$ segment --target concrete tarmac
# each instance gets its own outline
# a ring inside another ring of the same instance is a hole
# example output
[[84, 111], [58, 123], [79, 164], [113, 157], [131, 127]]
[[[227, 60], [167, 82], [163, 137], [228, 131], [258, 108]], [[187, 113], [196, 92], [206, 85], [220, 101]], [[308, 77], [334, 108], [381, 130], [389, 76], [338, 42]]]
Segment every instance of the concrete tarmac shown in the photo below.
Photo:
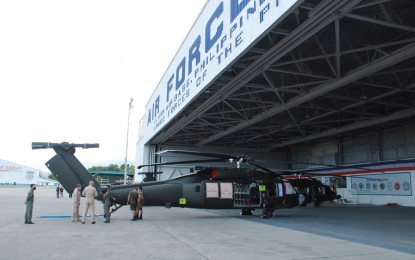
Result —
[[[371, 207], [351, 207], [347, 205], [325, 206], [320, 210], [312, 208], [300, 208], [279, 211], [277, 219], [261, 219], [257, 216], [241, 217], [238, 210], [205, 210], [181, 208], [144, 207], [143, 220], [131, 221], [131, 213], [128, 207], [123, 207], [113, 214], [110, 224], [105, 224], [102, 217], [97, 217], [97, 224], [92, 225], [89, 217], [85, 225], [69, 222], [73, 203], [66, 192], [64, 198], [56, 198], [55, 187], [39, 187], [35, 192], [33, 225], [24, 225], [25, 199], [30, 187], [10, 187], [0, 186], [0, 259], [80, 259], [84, 258], [153, 259], [338, 259], [357, 259], [415, 259], [415, 252], [407, 248], [415, 248], [415, 234], [403, 232], [399, 225], [414, 225], [414, 215], [407, 217], [408, 211], [401, 212], [400, 206], [393, 210], [393, 219], [403, 220], [402, 224], [390, 220], [391, 215], [385, 216], [384, 223], [389, 226], [398, 225], [394, 234], [370, 232], [372, 228], [377, 229], [377, 225], [365, 225], [367, 219], [380, 219], [379, 211], [366, 210]], [[371, 241], [371, 233], [375, 236], [385, 235], [408, 246], [404, 247], [385, 246], [381, 243], [368, 243], [365, 238]], [[337, 217], [357, 211], [365, 213], [365, 220], [351, 217], [351, 223], [339, 221], [340, 232], [332, 226]], [[361, 233], [345, 232], [355, 228], [352, 223], [363, 222]], [[96, 202], [96, 213], [103, 214], [103, 208], [101, 203]], [[81, 199], [81, 213], [85, 199]], [[48, 216], [53, 218], [41, 218], [37, 216]]]

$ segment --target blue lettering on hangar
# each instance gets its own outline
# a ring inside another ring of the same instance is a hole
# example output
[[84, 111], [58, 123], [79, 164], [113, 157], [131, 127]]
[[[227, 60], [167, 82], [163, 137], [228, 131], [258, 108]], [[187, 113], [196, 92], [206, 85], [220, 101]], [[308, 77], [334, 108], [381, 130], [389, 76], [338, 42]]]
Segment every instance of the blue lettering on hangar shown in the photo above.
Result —
[[[193, 89], [199, 88], [208, 76], [208, 66], [212, 64], [220, 66], [224, 61], [228, 59], [234, 50], [238, 48], [243, 42], [243, 29], [245, 21], [249, 21], [253, 15], [259, 15], [259, 23], [263, 22], [268, 11], [273, 7], [279, 7], [279, 0], [230, 0], [229, 21], [225, 21], [224, 14], [225, 8], [224, 1], [221, 1], [214, 10], [204, 27], [204, 35], [198, 34], [188, 49], [187, 55], [182, 58], [168, 78], [165, 86], [166, 100], [161, 100], [160, 95], [155, 97], [147, 113], [147, 128], [152, 124], [154, 130], [162, 126], [166, 119], [171, 117], [177, 109], [187, 102]], [[226, 32], [224, 22], [229, 22], [229, 28]], [[201, 50], [202, 43], [204, 43], [204, 48]]]

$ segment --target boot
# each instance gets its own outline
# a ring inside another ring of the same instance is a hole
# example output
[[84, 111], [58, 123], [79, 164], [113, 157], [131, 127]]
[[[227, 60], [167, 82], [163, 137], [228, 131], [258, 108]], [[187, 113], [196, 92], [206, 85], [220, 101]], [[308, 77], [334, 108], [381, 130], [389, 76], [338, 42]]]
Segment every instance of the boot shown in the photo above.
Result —
[[142, 214], [140, 214], [139, 219], [142, 220]]

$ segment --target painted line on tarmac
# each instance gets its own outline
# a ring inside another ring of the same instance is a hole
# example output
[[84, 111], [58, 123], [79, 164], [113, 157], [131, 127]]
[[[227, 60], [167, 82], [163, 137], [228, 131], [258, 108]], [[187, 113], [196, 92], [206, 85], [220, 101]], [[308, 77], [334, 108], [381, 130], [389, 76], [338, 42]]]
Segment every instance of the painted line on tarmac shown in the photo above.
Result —
[[[37, 216], [37, 218], [70, 218], [73, 216], [67, 215], [47, 215], [43, 216]], [[104, 214], [95, 214], [95, 218], [96, 217], [104, 216]], [[87, 215], [87, 217], [91, 217], [91, 215]], [[80, 219], [82, 216], [81, 214]]]

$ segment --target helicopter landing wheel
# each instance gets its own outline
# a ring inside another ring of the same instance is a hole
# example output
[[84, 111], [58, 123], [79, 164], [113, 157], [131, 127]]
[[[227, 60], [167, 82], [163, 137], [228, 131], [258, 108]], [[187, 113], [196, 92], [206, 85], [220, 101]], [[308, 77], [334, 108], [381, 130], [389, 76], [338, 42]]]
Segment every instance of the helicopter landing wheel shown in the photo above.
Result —
[[252, 215], [252, 212], [251, 211], [253, 210], [249, 209], [242, 209], [240, 215]]

